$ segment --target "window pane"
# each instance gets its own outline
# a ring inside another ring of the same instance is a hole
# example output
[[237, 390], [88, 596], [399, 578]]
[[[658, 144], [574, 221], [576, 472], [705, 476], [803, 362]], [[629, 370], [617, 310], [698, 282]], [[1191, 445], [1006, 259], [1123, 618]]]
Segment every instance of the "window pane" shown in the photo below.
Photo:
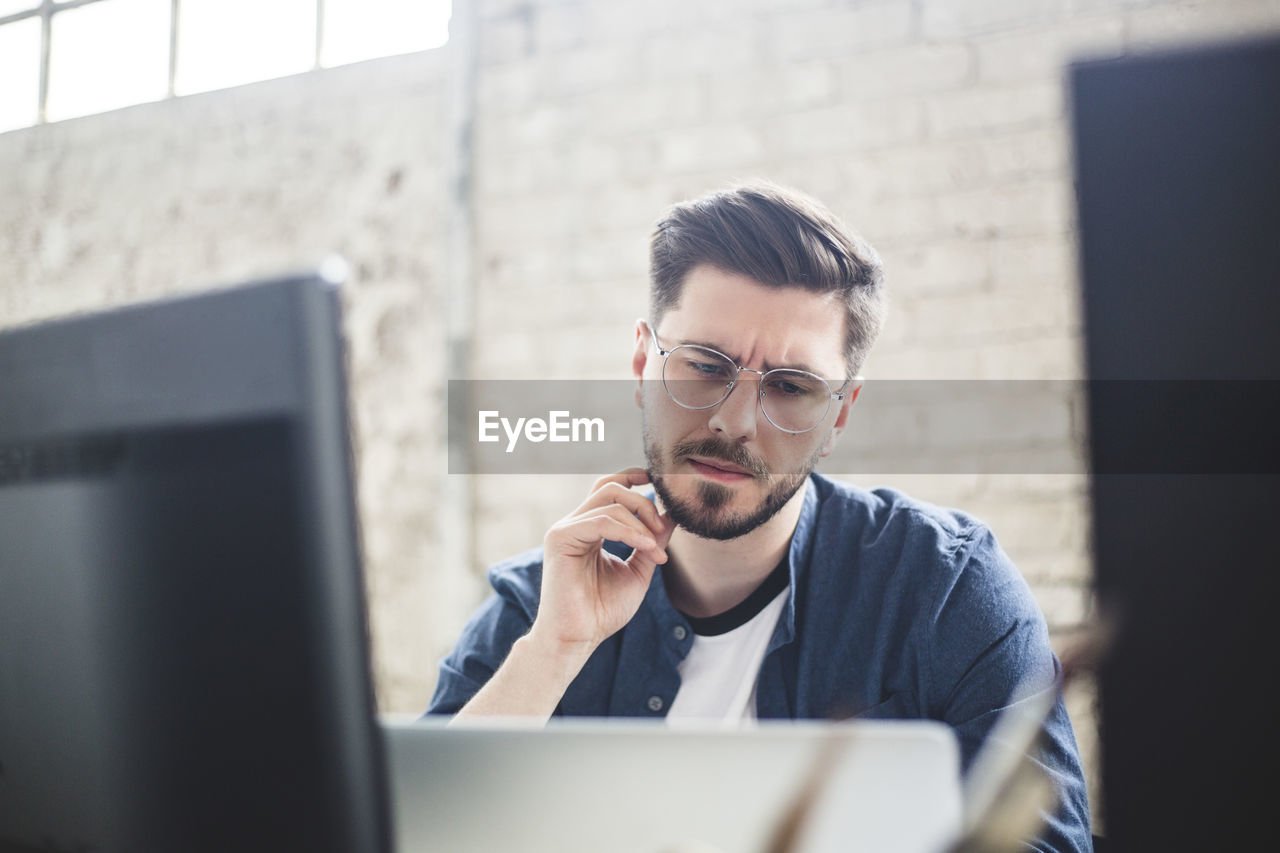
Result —
[[451, 5], [450, 0], [326, 0], [321, 62], [326, 67], [378, 57], [426, 49], [443, 45], [447, 39]]
[[163, 98], [167, 93], [170, 0], [103, 0], [96, 3], [55, 13], [52, 20], [49, 87], [47, 115], [50, 121], [95, 113]]
[[41, 25], [40, 18], [31, 18], [0, 27], [0, 92], [0, 132], [36, 124], [38, 113]]
[[0, 17], [5, 17], [12, 14], [33, 9], [39, 5], [39, 0], [0, 0]]
[[306, 71], [315, 65], [316, 0], [182, 0], [178, 25], [177, 72], [175, 87], [180, 95], [234, 86]]

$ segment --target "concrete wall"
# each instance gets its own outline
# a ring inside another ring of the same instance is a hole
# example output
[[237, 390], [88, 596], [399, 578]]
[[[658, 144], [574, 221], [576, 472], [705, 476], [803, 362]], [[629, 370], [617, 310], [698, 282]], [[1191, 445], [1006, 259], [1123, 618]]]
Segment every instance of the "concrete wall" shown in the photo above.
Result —
[[[1280, 28], [1280, 3], [1270, 0], [650, 0], [483, 0], [474, 6], [474, 54], [458, 39], [445, 48], [0, 135], [1, 325], [269, 274], [339, 252], [354, 264], [346, 323], [353, 358], [354, 416], [380, 703], [388, 711], [418, 711], [431, 693], [436, 663], [483, 592], [484, 565], [540, 541], [547, 525], [579, 503], [591, 477], [447, 477], [444, 453], [443, 380], [453, 378], [594, 378], [626, 376], [633, 320], [645, 311], [647, 230], [664, 205], [746, 177], [765, 176], [815, 194], [877, 246], [885, 259], [892, 302], [889, 327], [866, 367], [871, 378], [992, 379], [1079, 378], [1081, 345], [1063, 62], [1075, 56], [1113, 54]], [[1082, 465], [1075, 473], [947, 476], [869, 472], [858, 483], [898, 485], [928, 500], [962, 507], [988, 521], [1030, 582], [1061, 646], [1090, 615], [1087, 481]], [[1070, 697], [1089, 772], [1097, 775], [1092, 698], [1087, 688]], [[1080, 459], [1077, 401], [1067, 400], [1072, 448]]]

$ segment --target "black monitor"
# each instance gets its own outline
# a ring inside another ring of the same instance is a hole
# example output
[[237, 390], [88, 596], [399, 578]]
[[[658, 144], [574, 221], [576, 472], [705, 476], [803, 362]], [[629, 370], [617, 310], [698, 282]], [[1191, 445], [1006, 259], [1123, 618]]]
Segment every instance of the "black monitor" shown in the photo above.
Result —
[[1274, 845], [1272, 779], [1280, 754], [1275, 712], [1276, 608], [1280, 598], [1280, 421], [1280, 38], [1178, 48], [1115, 60], [1076, 63], [1070, 73], [1084, 296], [1097, 591], [1102, 613], [1114, 622], [1114, 640], [1104, 658], [1099, 680], [1104, 827], [1110, 850], [1189, 851], [1263, 849]]
[[0, 332], [0, 849], [70, 851], [389, 851], [389, 809], [371, 678], [366, 610], [354, 500], [336, 267], [325, 270]]

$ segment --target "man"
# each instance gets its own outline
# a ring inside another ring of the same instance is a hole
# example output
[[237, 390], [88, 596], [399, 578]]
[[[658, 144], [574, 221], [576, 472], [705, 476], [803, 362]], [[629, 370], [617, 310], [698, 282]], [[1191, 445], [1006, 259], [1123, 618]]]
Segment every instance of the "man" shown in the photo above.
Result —
[[[882, 326], [885, 310], [879, 258], [814, 200], [771, 184], [751, 184], [674, 206], [658, 224], [651, 243], [651, 316], [637, 323], [632, 367], [643, 417], [647, 468], [630, 468], [598, 480], [584, 502], [547, 532], [542, 549], [499, 564], [489, 574], [495, 593], [472, 618], [454, 651], [443, 662], [430, 713], [546, 717], [560, 715], [690, 718], [933, 718], [956, 729], [965, 768], [1019, 688], [1052, 685], [1058, 670], [1042, 616], [1021, 577], [985, 526], [963, 513], [932, 507], [890, 490], [864, 491], [811, 473], [844, 431], [861, 386], [858, 371]], [[1070, 724], [1060, 698], [1048, 721], [1039, 759], [1052, 778], [1061, 804], [1044, 829], [1044, 850], [1089, 850], [1089, 820], [1082, 774]], [[634, 490], [648, 483], [656, 496]]]

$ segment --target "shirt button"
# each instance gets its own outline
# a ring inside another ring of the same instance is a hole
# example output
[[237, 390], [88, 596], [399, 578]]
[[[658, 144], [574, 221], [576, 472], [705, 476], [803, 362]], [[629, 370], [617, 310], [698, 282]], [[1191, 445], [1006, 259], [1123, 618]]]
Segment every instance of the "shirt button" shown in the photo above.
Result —
[[687, 629], [682, 625], [677, 625], [672, 629], [672, 633], [676, 641], [683, 641], [687, 635]]
[[663, 699], [655, 694], [647, 699], [647, 706], [649, 710], [656, 713], [661, 711], [664, 705]]

